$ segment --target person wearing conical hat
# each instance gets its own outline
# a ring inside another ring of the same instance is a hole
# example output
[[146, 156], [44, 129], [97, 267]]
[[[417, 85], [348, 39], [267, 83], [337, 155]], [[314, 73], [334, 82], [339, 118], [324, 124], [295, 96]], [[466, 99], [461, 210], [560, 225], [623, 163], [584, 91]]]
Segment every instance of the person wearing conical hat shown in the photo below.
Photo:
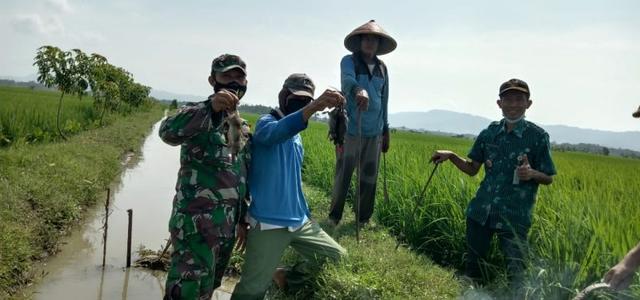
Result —
[[[623, 290], [629, 287], [633, 281], [634, 274], [640, 267], [640, 242], [638, 245], [628, 252], [626, 256], [606, 273], [604, 277], [604, 282], [610, 284], [611, 288], [618, 290]], [[640, 118], [640, 106], [632, 115], [635, 118]]]
[[386, 65], [377, 56], [391, 53], [396, 47], [398, 43], [373, 19], [349, 33], [344, 40], [344, 45], [353, 54], [346, 55], [341, 62], [341, 88], [347, 100], [346, 110], [348, 118], [347, 133], [343, 146], [336, 148], [337, 159], [329, 221], [335, 225], [341, 220], [345, 202], [354, 169], [358, 166], [357, 157], [361, 167], [359, 171], [360, 189], [359, 222], [364, 223], [368, 222], [373, 213], [380, 152], [386, 153], [389, 147], [388, 101], [389, 95], [389, 78]]

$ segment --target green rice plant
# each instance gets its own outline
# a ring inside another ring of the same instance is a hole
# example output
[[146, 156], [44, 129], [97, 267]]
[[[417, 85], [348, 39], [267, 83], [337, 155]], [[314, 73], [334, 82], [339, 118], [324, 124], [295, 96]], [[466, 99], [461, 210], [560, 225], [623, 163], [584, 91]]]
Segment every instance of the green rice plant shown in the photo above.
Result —
[[[527, 282], [528, 297], [565, 298], [598, 279], [640, 240], [640, 160], [570, 152], [553, 152], [553, 157], [558, 173], [552, 185], [539, 187], [533, 225], [529, 233], [531, 261]], [[382, 188], [378, 189], [375, 212], [378, 222], [386, 226], [408, 246], [428, 256], [438, 263], [463, 270], [466, 249], [465, 236], [465, 209], [475, 193], [483, 176], [483, 172], [474, 177], [467, 176], [448, 163], [439, 168], [423, 200], [417, 198], [433, 166], [428, 160], [435, 149], [449, 149], [464, 155], [470, 150], [473, 140], [401, 131], [392, 134], [391, 150], [387, 155], [387, 176], [389, 191], [389, 203], [383, 201]], [[326, 124], [312, 122], [302, 136], [305, 146], [304, 181], [331, 193], [336, 157], [333, 146], [326, 138], [328, 129]], [[495, 278], [503, 278], [500, 255], [495, 244], [490, 259]], [[505, 283], [497, 279], [494, 289], [499, 290], [505, 288]], [[640, 281], [636, 280], [634, 295], [640, 295], [638, 289]], [[413, 217], [411, 213], [418, 203], [422, 203]], [[378, 185], [382, 187], [382, 168]]]
[[[19, 87], [8, 87], [0, 86], [0, 147], [5, 147], [10, 145], [29, 144], [43, 142], [58, 141], [60, 137], [57, 131], [57, 107], [61, 93], [56, 91], [42, 91]], [[60, 110], [61, 128], [68, 135], [72, 135], [88, 129], [92, 129], [100, 126], [101, 115], [103, 111], [102, 107], [96, 105], [92, 96], [86, 96], [80, 99], [76, 97], [68, 97], [62, 104], [63, 108]], [[127, 106], [129, 109], [114, 114], [110, 114], [105, 117], [105, 124], [109, 124], [126, 115], [139, 111], [147, 111], [151, 108], [151, 104], [137, 107]]]

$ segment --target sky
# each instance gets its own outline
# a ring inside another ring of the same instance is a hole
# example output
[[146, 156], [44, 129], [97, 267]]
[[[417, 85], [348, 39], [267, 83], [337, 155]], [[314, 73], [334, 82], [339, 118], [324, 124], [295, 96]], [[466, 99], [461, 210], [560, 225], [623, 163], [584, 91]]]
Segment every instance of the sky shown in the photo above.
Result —
[[640, 1], [293, 1], [121, 1], [37, 0], [27, 1], [1, 0], [0, 5], [0, 36], [4, 42], [0, 50], [0, 76], [27, 76], [37, 72], [32, 65], [36, 49], [47, 44], [66, 49], [79, 48], [88, 53], [99, 53], [107, 57], [112, 64], [123, 67], [133, 74], [137, 81], [157, 89], [176, 93], [199, 95], [204, 99], [213, 91], [207, 81], [211, 60], [222, 53], [236, 53], [246, 60], [249, 84], [243, 103], [276, 106], [278, 93], [286, 76], [295, 72], [307, 73], [316, 83], [318, 95], [326, 87], [340, 87], [339, 61], [348, 52], [343, 45], [344, 37], [355, 28], [374, 18], [399, 44], [394, 52], [380, 57], [388, 66], [390, 85], [389, 113], [443, 109], [500, 119], [502, 115], [495, 102], [500, 84], [511, 78], [521, 78], [530, 84], [533, 104], [527, 114], [527, 119], [540, 124], [561, 124], [586, 128], [619, 131], [640, 131], [640, 121], [630, 117], [640, 102], [640, 28]]

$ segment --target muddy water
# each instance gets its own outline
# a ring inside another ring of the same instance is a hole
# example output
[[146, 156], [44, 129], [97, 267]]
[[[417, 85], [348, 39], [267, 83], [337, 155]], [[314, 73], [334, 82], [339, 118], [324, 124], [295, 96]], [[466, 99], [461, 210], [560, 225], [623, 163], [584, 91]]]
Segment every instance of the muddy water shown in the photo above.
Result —
[[[108, 229], [106, 264], [104, 272], [101, 267], [103, 248], [104, 203], [100, 203], [90, 211], [83, 224], [79, 225], [63, 242], [60, 253], [44, 262], [43, 271], [48, 274], [28, 291], [34, 299], [161, 299], [164, 292], [165, 272], [155, 272], [133, 267], [126, 269], [127, 223], [128, 225], [127, 209], [133, 209], [132, 244], [132, 263], [137, 257], [135, 250], [141, 245], [154, 250], [160, 249], [168, 237], [167, 226], [179, 163], [179, 147], [171, 147], [161, 141], [158, 135], [159, 121], [145, 140], [141, 157], [132, 157], [123, 163], [126, 167], [120, 178], [111, 187], [112, 193]], [[218, 290], [213, 299], [227, 299], [229, 294]], [[219, 289], [230, 291], [229, 283]]]

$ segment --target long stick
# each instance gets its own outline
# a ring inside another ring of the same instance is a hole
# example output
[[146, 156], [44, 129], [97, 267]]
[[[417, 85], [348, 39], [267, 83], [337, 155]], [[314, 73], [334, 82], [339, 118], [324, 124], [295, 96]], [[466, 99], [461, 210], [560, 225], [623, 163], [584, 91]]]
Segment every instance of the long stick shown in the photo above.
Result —
[[171, 244], [171, 239], [170, 237], [167, 241], [167, 242], [162, 252], [161, 253], [160, 258], [164, 257], [164, 256]]
[[416, 204], [412, 213], [411, 218], [412, 220], [415, 216], [415, 214], [420, 206], [422, 206], [422, 201], [426, 192], [427, 188], [428, 188], [437, 169], [440, 163], [436, 163], [425, 185], [422, 190], [418, 199], [419, 203]]
[[383, 190], [384, 200], [385, 204], [388, 204], [389, 200], [388, 190], [387, 185], [387, 176], [386, 157], [386, 153], [383, 153]]
[[126, 262], [126, 266], [128, 269], [131, 265], [131, 245], [132, 225], [132, 209], [128, 209], [127, 211], [128, 215], [128, 230], [127, 245]]
[[[409, 220], [413, 220], [418, 209], [418, 208], [422, 206], [422, 201], [424, 197], [426, 191], [429, 186], [436, 171], [440, 163], [435, 163], [435, 165], [428, 179], [419, 196], [418, 201], [412, 212], [411, 217]], [[399, 248], [401, 241], [404, 236], [404, 235], [401, 231], [400, 235], [402, 236], [398, 240], [396, 246], [396, 250]]]
[[110, 188], [108, 188], [107, 191], [107, 196], [105, 206], [105, 219], [103, 237], [103, 251], [102, 264], [102, 268], [104, 271], [106, 260], [107, 238], [108, 228], [109, 207], [110, 199]]
[[358, 132], [357, 167], [357, 176], [356, 199], [356, 237], [358, 244], [360, 241], [360, 204], [361, 198], [360, 200], [361, 194], [360, 190], [361, 184], [361, 164], [362, 142], [361, 116], [360, 109], [357, 113], [358, 123]]

